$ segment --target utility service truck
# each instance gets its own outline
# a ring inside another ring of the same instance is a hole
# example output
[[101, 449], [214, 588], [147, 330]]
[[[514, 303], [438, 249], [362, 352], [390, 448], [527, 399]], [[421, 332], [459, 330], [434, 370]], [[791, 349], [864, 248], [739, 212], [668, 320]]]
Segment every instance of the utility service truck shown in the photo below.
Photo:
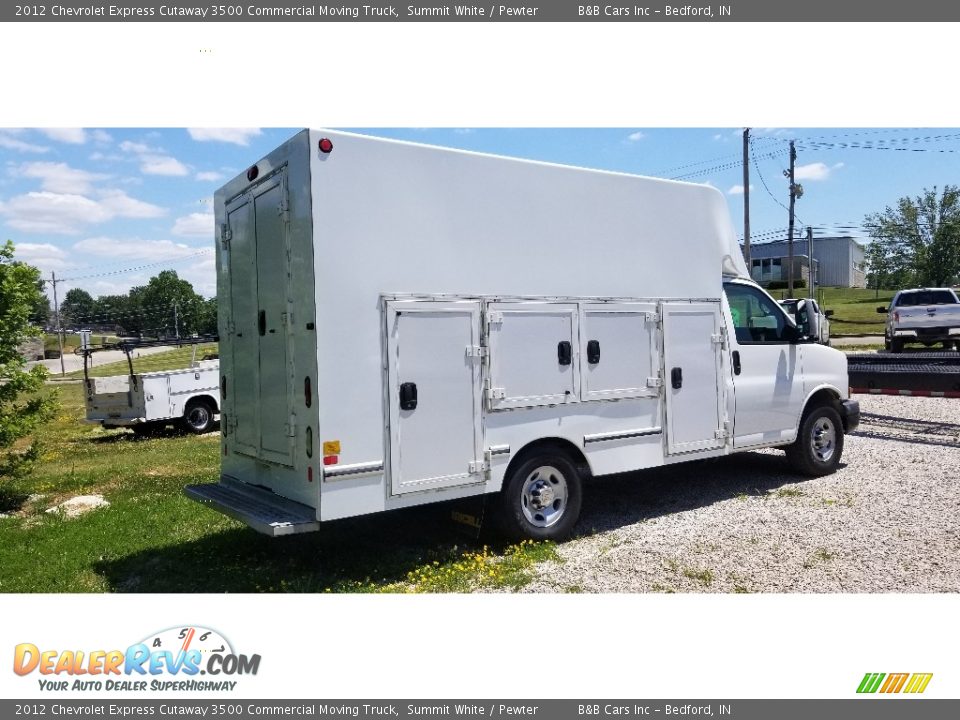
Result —
[[[219, 406], [217, 401], [220, 371], [219, 360], [197, 360], [196, 352], [201, 342], [211, 342], [210, 337], [199, 340], [187, 340], [178, 344], [192, 344], [194, 349], [189, 368], [134, 373], [132, 354], [139, 349], [152, 346], [162, 346], [169, 343], [122, 342], [99, 346], [86, 345], [77, 351], [84, 356], [84, 379], [86, 418], [88, 422], [98, 423], [106, 429], [129, 428], [139, 435], [149, 435], [172, 423], [191, 433], [202, 434], [214, 429]], [[129, 374], [95, 377], [90, 375], [89, 361], [96, 351], [122, 349], [126, 355]]]
[[768, 447], [783, 448], [798, 473], [821, 476], [837, 469], [847, 434], [859, 423], [859, 404], [848, 399], [846, 356], [805, 336], [774, 299], [749, 279], [722, 194], [711, 187], [460, 151], [332, 131], [304, 130], [230, 181], [215, 194], [221, 371], [222, 469], [220, 483], [189, 486], [187, 494], [272, 536], [315, 530], [322, 521], [486, 494], [504, 533], [514, 537], [561, 538], [571, 531], [579, 515], [584, 479]]

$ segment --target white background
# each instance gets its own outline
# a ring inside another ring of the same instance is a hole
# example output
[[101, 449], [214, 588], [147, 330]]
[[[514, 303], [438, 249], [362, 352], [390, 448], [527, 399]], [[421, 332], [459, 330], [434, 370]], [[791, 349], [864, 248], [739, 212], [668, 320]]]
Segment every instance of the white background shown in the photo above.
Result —
[[[0, 126], [658, 126], [956, 126], [959, 103], [950, 70], [956, 66], [956, 28], [949, 24], [492, 24], [63, 24], [5, 26], [0, 51]], [[36, 677], [18, 679], [10, 670], [14, 644], [29, 641], [45, 649], [114, 649], [171, 625], [198, 624], [220, 629], [240, 652], [263, 655], [262, 672], [239, 686], [246, 697], [724, 697], [851, 697], [864, 672], [935, 672], [926, 697], [957, 697], [957, 596], [467, 596], [463, 597], [267, 596], [0, 596], [0, 697], [38, 696]], [[553, 629], [539, 642], [530, 630], [546, 618]]]

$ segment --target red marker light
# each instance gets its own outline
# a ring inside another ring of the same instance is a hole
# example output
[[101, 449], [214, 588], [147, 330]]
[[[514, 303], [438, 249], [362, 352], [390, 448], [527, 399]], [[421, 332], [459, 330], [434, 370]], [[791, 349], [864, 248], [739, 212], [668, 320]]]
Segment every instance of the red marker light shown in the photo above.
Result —
[[248, 181], [252, 181], [256, 179], [259, 174], [259, 168], [255, 165], [248, 169], [246, 176]]
[[333, 144], [331, 140], [327, 138], [323, 138], [318, 142], [319, 150], [325, 154], [329, 154], [333, 148]]
[[335, 455], [330, 455], [323, 458], [323, 463], [325, 466], [334, 465], [338, 463], [339, 457]]
[[307, 474], [308, 482], [312, 483], [313, 481], [313, 470], [312, 466], [308, 466], [308, 470]]

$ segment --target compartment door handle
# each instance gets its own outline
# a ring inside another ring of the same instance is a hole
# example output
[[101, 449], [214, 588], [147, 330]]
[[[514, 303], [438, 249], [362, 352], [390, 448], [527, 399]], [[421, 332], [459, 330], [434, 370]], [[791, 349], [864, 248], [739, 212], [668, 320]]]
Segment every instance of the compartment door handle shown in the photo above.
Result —
[[682, 372], [682, 368], [678, 367], [671, 368], [671, 384], [673, 389], [681, 389], [683, 382]]
[[417, 387], [415, 383], [411, 382], [405, 382], [400, 385], [399, 399], [400, 403], [400, 409], [407, 411], [416, 409], [418, 404], [417, 391]]

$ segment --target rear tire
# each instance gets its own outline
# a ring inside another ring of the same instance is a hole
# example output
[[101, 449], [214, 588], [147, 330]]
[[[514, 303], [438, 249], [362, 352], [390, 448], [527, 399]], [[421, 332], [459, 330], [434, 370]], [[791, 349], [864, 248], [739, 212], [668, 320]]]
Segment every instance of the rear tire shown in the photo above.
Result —
[[533, 452], [519, 463], [505, 480], [503, 489], [500, 494], [498, 512], [500, 531], [510, 539], [559, 540], [568, 536], [576, 523], [581, 509], [582, 493], [581, 477], [576, 466], [562, 449], [546, 447]]
[[844, 447], [844, 433], [842, 421], [836, 409], [829, 405], [820, 405], [807, 411], [802, 418], [796, 441], [785, 449], [788, 462], [802, 474], [812, 477], [824, 476], [835, 472], [841, 459]]
[[213, 428], [215, 411], [209, 401], [200, 399], [201, 400], [193, 400], [188, 403], [185, 409], [181, 424], [185, 431], [194, 434], [203, 434], [210, 431]]

